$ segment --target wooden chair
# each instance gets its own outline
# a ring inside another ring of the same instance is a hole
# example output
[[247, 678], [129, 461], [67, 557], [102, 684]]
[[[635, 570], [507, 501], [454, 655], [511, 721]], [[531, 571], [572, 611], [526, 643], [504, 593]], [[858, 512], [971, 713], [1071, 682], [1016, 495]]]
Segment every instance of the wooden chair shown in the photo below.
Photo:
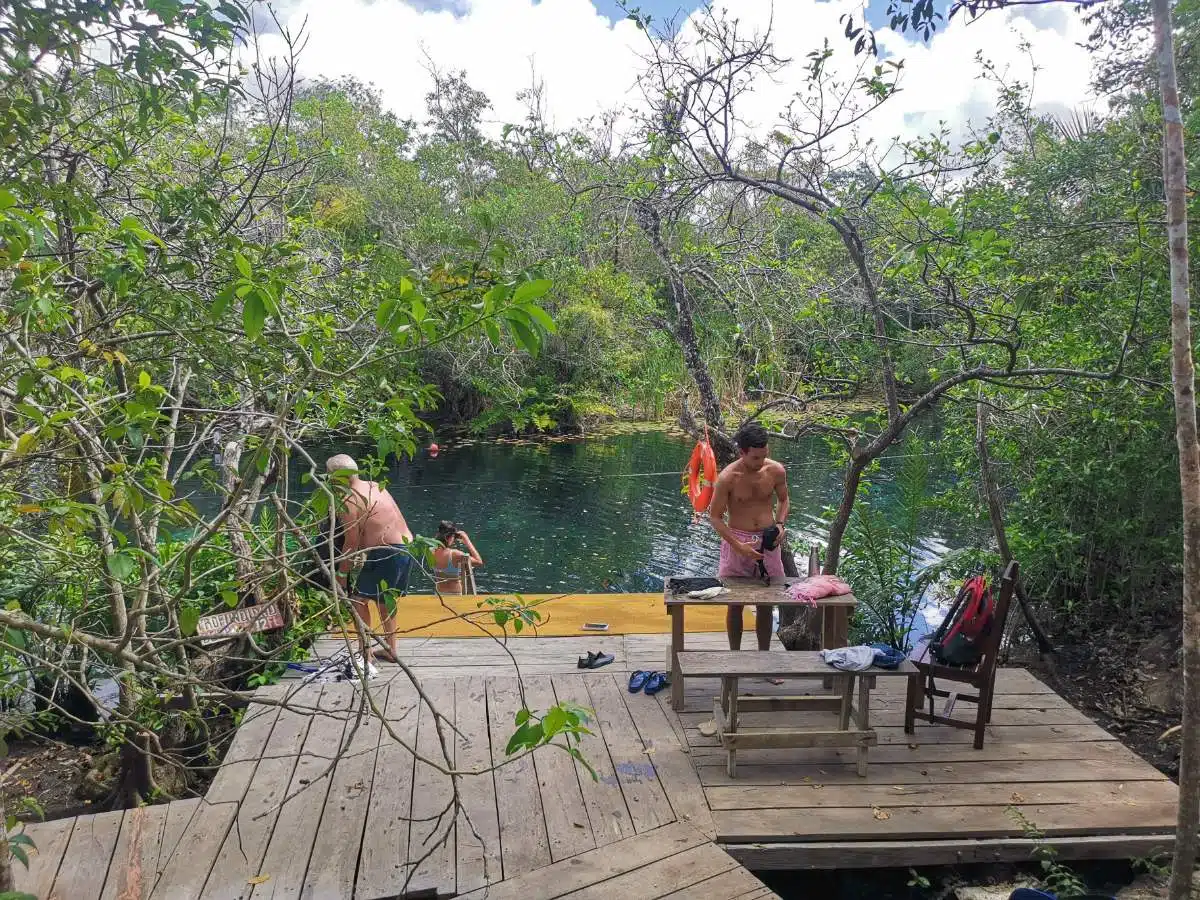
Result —
[[[1019, 570], [1016, 560], [1009, 562], [1002, 577], [992, 629], [984, 641], [982, 658], [974, 667], [963, 668], [944, 665], [930, 661], [916, 661], [918, 674], [909, 680], [904, 732], [913, 734], [916, 720], [974, 730], [974, 749], [983, 749], [986, 725], [990, 723], [998, 655]], [[976, 703], [976, 714], [974, 720], [950, 718], [955, 700]], [[970, 686], [977, 691], [974, 695], [945, 690], [934, 685], [937, 680]], [[940, 714], [933, 712], [935, 698], [946, 698], [947, 702]]]

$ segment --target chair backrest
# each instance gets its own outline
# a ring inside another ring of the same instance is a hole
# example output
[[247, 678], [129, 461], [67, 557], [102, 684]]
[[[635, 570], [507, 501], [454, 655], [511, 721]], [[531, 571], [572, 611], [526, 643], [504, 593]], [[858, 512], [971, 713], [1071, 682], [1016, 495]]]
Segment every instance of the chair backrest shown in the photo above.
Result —
[[1000, 645], [1005, 631], [1007, 619], [1019, 572], [1019, 564], [1014, 559], [1007, 564], [1001, 579], [1000, 591], [996, 604], [993, 624], [983, 643], [983, 653], [975, 670], [985, 673], [995, 669], [998, 660]]

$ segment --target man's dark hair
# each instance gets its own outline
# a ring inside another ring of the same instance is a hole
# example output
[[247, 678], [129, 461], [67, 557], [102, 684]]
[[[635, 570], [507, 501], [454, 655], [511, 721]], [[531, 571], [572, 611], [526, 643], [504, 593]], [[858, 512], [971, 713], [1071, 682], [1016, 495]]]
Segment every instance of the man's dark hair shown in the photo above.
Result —
[[750, 421], [740, 427], [733, 438], [735, 445], [743, 451], [755, 448], [762, 448], [767, 446], [768, 440], [768, 434], [763, 425], [755, 421]]

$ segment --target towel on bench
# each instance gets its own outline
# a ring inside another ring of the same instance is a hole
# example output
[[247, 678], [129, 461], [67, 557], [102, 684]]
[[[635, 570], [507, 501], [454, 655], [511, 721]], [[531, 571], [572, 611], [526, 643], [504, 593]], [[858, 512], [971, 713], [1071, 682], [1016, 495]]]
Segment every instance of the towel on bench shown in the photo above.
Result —
[[806, 578], [791, 585], [788, 589], [788, 593], [794, 600], [806, 602], [810, 605], [815, 605], [817, 600], [827, 597], [851, 593], [850, 587], [846, 582], [834, 575], [817, 574]]
[[871, 668], [875, 659], [875, 648], [868, 646], [853, 646], [820, 651], [822, 659], [828, 664], [838, 669], [846, 671], [861, 671]]

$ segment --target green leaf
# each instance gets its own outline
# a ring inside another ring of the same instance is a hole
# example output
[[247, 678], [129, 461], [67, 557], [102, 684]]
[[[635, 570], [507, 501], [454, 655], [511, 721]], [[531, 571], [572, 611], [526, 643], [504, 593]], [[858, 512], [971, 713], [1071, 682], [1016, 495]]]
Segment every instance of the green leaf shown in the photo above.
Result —
[[532, 356], [536, 356], [540, 349], [540, 341], [538, 337], [525, 322], [515, 318], [507, 318], [508, 329], [520, 347]]
[[522, 708], [516, 713], [514, 725], [519, 726], [524, 724], [531, 719], [531, 712], [526, 708]]
[[262, 332], [266, 317], [266, 309], [259, 292], [255, 291], [246, 298], [243, 309], [243, 322], [246, 335], [252, 341], [256, 341]]
[[179, 623], [181, 632], [186, 638], [195, 635], [200, 616], [199, 611], [193, 608], [182, 608], [179, 613]]
[[237, 270], [244, 278], [251, 279], [252, 270], [249, 262], [240, 252], [234, 252], [234, 262]]
[[15, 846], [10, 844], [9, 849], [10, 854], [28, 869], [29, 865], [29, 860], [26, 852], [21, 846]]
[[5, 643], [20, 650], [26, 649], [26, 635], [23, 629], [8, 627], [5, 631]]
[[123, 551], [111, 555], [106, 558], [106, 565], [110, 573], [119, 580], [124, 581], [134, 574], [137, 568], [136, 561], [131, 554]]
[[485, 331], [490, 341], [497, 346], [500, 342], [501, 336], [499, 328], [494, 320], [488, 319], [483, 322]]
[[140, 389], [145, 389], [150, 387], [151, 383], [151, 376], [147, 371], [143, 370], [139, 372], [138, 381], [138, 385]]
[[567, 724], [567, 715], [565, 711], [559, 707], [556, 706], [549, 709], [542, 720], [544, 734], [547, 739], [560, 732]]
[[227, 607], [231, 609], [237, 606], [238, 600], [238, 595], [236, 591], [232, 590], [221, 590], [220, 595], [222, 600]]
[[37, 381], [37, 374], [30, 372], [25, 372], [18, 377], [17, 382], [17, 387], [18, 395], [22, 397], [32, 392], [36, 385]]
[[1, 211], [11, 208], [16, 205], [17, 201], [16, 196], [9, 191], [4, 189], [0, 189], [0, 211]]
[[376, 317], [377, 326], [381, 330], [390, 330], [392, 320], [396, 304], [396, 299], [388, 298], [381, 302], [377, 310]]
[[210, 314], [214, 320], [220, 319], [225, 313], [233, 301], [235, 287], [234, 283], [230, 282], [217, 294], [210, 308]]
[[518, 728], [511, 737], [506, 748], [506, 755], [512, 755], [521, 751], [537, 747], [542, 741], [542, 723], [527, 722]]
[[548, 293], [553, 286], [553, 282], [546, 279], [539, 279], [523, 283], [517, 287], [513, 295], [513, 302], [517, 304], [524, 304], [536, 299]]
[[546, 332], [553, 333], [557, 330], [554, 321], [545, 310], [535, 304], [528, 304], [522, 307], [523, 311], [527, 313], [532, 320]]

